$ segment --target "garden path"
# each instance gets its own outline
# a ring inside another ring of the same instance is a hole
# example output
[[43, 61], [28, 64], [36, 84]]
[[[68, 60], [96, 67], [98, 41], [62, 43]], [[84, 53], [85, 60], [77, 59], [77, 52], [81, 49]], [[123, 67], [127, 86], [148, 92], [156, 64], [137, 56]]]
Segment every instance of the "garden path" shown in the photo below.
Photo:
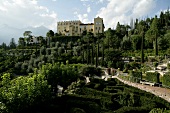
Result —
[[170, 89], [160, 87], [145, 85], [143, 85], [139, 83], [133, 83], [129, 81], [126, 81], [121, 79], [117, 76], [112, 76], [112, 78], [116, 78], [125, 84], [132, 86], [145, 91], [148, 92], [149, 92], [164, 99], [169, 102], [170, 102]]

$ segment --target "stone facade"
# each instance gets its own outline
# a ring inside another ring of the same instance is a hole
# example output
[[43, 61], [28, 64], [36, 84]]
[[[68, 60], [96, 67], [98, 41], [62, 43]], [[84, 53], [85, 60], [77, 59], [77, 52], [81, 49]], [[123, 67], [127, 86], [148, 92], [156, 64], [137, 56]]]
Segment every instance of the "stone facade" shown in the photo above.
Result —
[[78, 20], [76, 21], [67, 21], [57, 22], [57, 33], [67, 36], [80, 36], [83, 32], [84, 31], [86, 30], [88, 32], [92, 32], [95, 36], [98, 33], [103, 33], [104, 31], [104, 27], [103, 18], [97, 17], [98, 18], [94, 18], [94, 23], [89, 23], [85, 24]]

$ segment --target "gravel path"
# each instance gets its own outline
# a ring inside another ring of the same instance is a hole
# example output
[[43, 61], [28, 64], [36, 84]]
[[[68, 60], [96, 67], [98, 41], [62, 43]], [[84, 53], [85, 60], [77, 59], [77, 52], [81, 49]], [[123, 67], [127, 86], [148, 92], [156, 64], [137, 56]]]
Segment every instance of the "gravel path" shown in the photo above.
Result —
[[123, 80], [116, 76], [111, 77], [113, 78], [116, 78], [122, 82], [126, 84], [140, 89], [151, 93], [164, 99], [168, 101], [169, 103], [170, 101], [170, 89], [158, 87], [151, 86], [147, 85], [143, 85], [138, 83], [134, 83], [127, 81]]

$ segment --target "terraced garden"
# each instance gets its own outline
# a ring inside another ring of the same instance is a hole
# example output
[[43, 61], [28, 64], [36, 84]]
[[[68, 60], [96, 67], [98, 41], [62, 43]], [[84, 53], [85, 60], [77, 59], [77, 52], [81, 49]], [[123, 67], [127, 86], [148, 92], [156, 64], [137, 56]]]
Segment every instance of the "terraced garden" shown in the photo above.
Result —
[[[118, 80], [114, 78], [112, 78], [108, 80], [110, 81], [106, 81], [98, 79], [91, 79], [91, 82], [85, 85], [80, 88], [75, 90], [75, 88], [69, 90], [74, 90], [74, 93], [72, 92], [74, 94], [67, 94], [62, 96], [58, 101], [62, 107], [57, 108], [61, 108], [65, 111], [62, 112], [71, 113], [137, 113], [135, 112], [142, 113], [146, 113], [156, 110], [153, 108], [163, 108], [162, 110], [163, 112], [163, 109], [170, 109], [170, 103], [154, 95], [149, 93], [130, 86], [124, 84]], [[170, 111], [166, 110], [167, 113], [170, 112]]]

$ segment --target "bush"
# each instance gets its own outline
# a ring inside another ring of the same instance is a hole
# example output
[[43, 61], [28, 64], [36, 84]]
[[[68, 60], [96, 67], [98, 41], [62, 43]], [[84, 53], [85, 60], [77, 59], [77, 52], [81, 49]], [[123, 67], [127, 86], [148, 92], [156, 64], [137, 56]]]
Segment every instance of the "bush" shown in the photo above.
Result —
[[136, 71], [130, 71], [130, 80], [131, 82], [135, 82], [139, 83], [140, 81], [141, 79], [142, 81], [142, 72]]
[[68, 108], [65, 109], [69, 109], [70, 107], [70, 109], [74, 107], [79, 108], [85, 111], [85, 113], [99, 113], [100, 111], [100, 106], [94, 102], [88, 101], [73, 100], [71, 99], [72, 100], [68, 100], [67, 99], [66, 104]]
[[152, 109], [149, 113], [170, 113], [170, 110], [163, 109], [157, 108]]
[[146, 80], [154, 83], [159, 83], [160, 81], [159, 76], [161, 75], [157, 72], [152, 73], [154, 72], [147, 72], [146, 75]]
[[112, 95], [109, 93], [101, 91], [96, 90], [89, 88], [84, 87], [80, 89], [77, 93], [77, 94], [84, 95], [95, 96], [100, 97], [104, 97], [111, 98]]
[[148, 108], [142, 107], [129, 107], [125, 106], [115, 111], [117, 113], [147, 113], [151, 110], [146, 109]]
[[85, 66], [87, 67], [82, 67], [81, 71], [80, 72], [82, 76], [86, 76], [90, 77], [91, 76], [96, 76], [94, 75], [99, 76], [101, 76], [102, 72], [101, 68], [96, 68], [92, 66]]
[[45, 79], [43, 75], [39, 74], [38, 75], [34, 75], [31, 77], [19, 77], [14, 79], [10, 81], [10, 76], [9, 74], [5, 74], [1, 77], [3, 77], [2, 82], [3, 87], [0, 88], [0, 93], [1, 105], [2, 103], [4, 107], [0, 108], [1, 111], [3, 109], [1, 108], [6, 108], [6, 111], [13, 113], [17, 113], [20, 111], [33, 106], [41, 103], [46, 101], [46, 100], [50, 98], [50, 87]]
[[163, 81], [162, 82], [163, 86], [170, 88], [170, 73], [168, 73], [163, 76]]
[[83, 109], [79, 108], [72, 108], [70, 112], [71, 113], [86, 113]]

